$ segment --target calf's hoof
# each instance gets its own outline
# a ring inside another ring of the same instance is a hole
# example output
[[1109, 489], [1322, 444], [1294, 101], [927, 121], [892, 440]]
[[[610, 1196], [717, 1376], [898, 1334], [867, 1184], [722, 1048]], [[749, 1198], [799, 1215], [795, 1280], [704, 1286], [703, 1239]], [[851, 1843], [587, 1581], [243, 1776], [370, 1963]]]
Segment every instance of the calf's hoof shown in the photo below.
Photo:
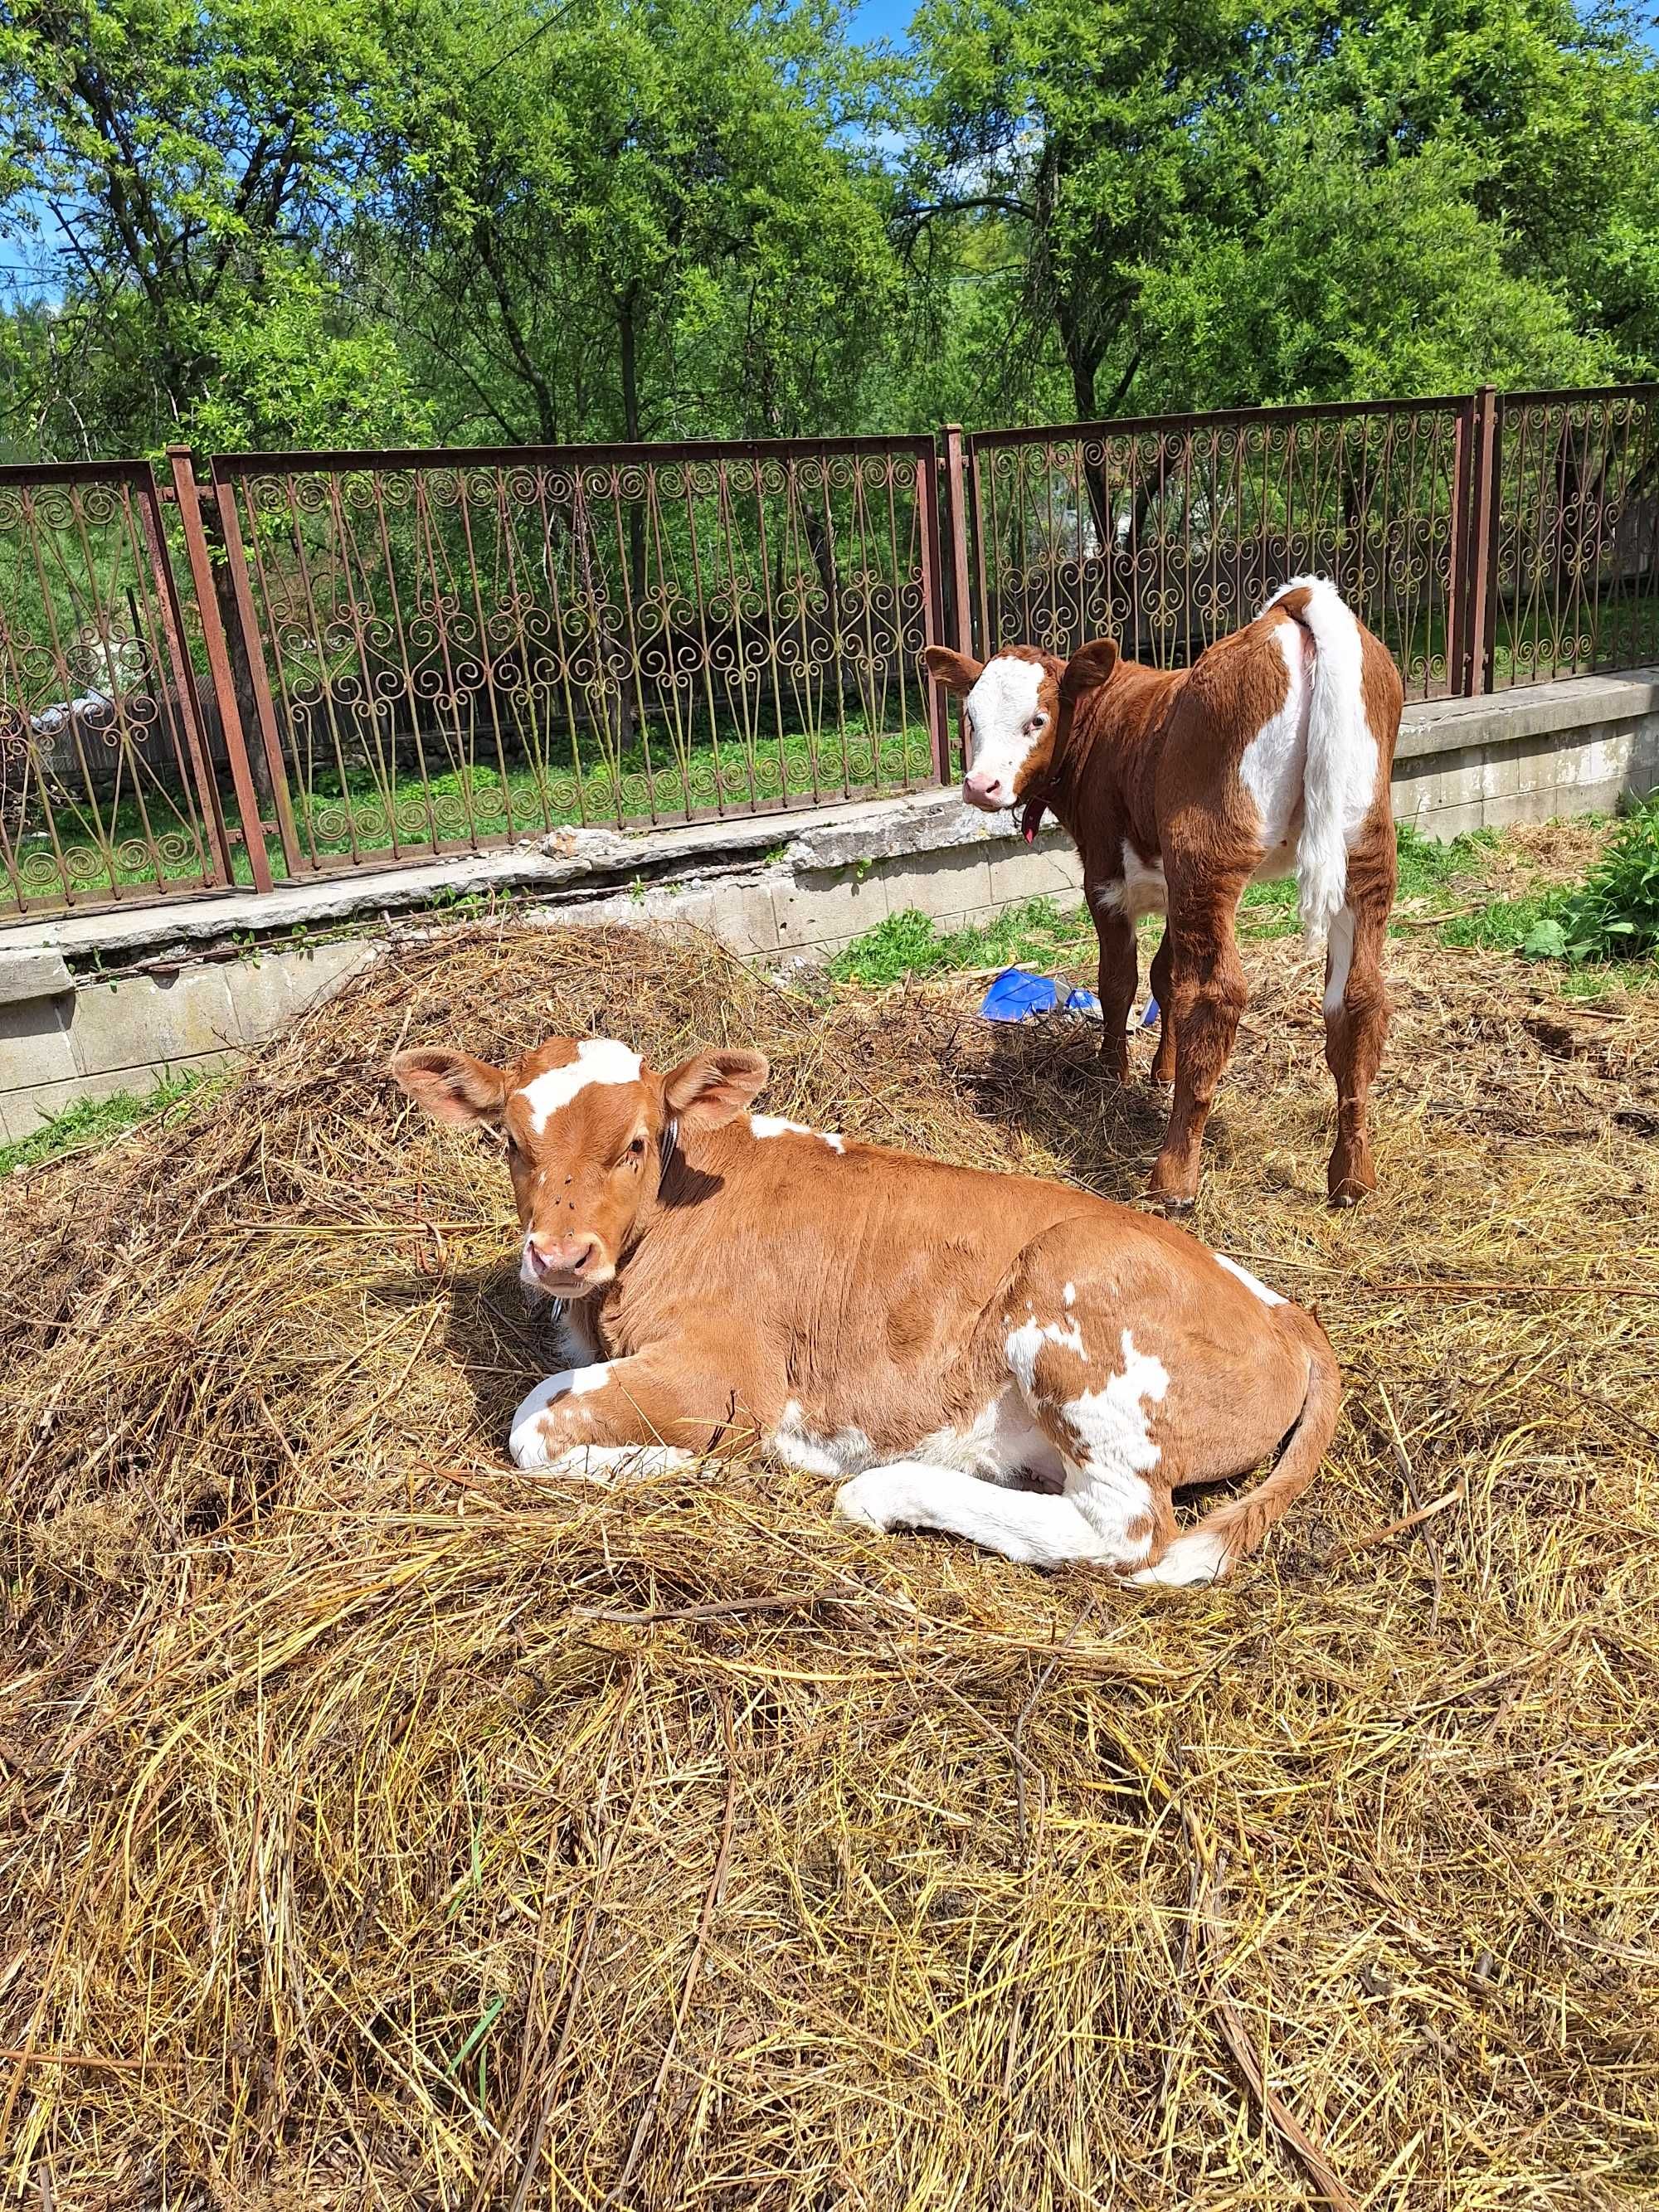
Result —
[[1349, 1208], [1375, 1190], [1378, 1178], [1368, 1158], [1351, 1164], [1333, 1159], [1328, 1176], [1328, 1188], [1330, 1205], [1336, 1208]]
[[1176, 1169], [1170, 1169], [1161, 1158], [1154, 1166], [1146, 1193], [1147, 1199], [1170, 1213], [1184, 1212], [1191, 1210], [1196, 1201], [1199, 1178], [1195, 1170], [1189, 1176]]
[[836, 1516], [873, 1532], [886, 1534], [899, 1516], [900, 1501], [894, 1497], [892, 1487], [878, 1470], [872, 1470], [842, 1484], [836, 1494], [834, 1507]]

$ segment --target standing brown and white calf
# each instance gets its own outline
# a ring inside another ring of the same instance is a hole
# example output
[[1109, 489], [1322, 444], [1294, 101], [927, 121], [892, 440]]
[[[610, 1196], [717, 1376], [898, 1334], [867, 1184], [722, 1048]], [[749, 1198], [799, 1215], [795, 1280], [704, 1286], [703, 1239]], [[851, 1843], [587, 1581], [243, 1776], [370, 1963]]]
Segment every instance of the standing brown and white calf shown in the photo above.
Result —
[[1389, 1011], [1380, 960], [1397, 873], [1389, 785], [1404, 692], [1392, 658], [1323, 579], [1299, 578], [1284, 586], [1255, 622], [1209, 647], [1189, 670], [1162, 672], [1121, 659], [1109, 639], [1087, 643], [1066, 662], [1028, 646], [1006, 649], [984, 664], [935, 647], [922, 656], [936, 681], [965, 698], [966, 800], [988, 811], [1018, 806], [1028, 840], [1048, 810], [1077, 842], [1099, 939], [1104, 1060], [1116, 1079], [1127, 1080], [1127, 1021], [1138, 984], [1135, 923], [1145, 913], [1165, 913], [1168, 925], [1151, 970], [1162, 1024], [1152, 1079], [1175, 1085], [1172, 1112], [1150, 1191], [1170, 1206], [1185, 1206], [1196, 1196], [1201, 1136], [1249, 996], [1235, 938], [1235, 913], [1249, 883], [1296, 872], [1307, 941], [1326, 946], [1326, 1055], [1338, 1092], [1338, 1127], [1328, 1176], [1331, 1200], [1347, 1205], [1376, 1186], [1366, 1127], [1367, 1095], [1381, 1059]]
[[[501, 1069], [438, 1048], [402, 1052], [392, 1064], [397, 1081], [440, 1120], [487, 1124], [502, 1133], [521, 1226], [523, 1279], [568, 1304], [572, 1365], [532, 1389], [514, 1416], [510, 1449], [520, 1468], [587, 1471], [684, 1453], [732, 1455], [762, 1439], [785, 1462], [840, 1481], [838, 1510], [865, 1526], [937, 1528], [1033, 1565], [1092, 1559], [1145, 1583], [1188, 1583], [1220, 1578], [1316, 1474], [1339, 1415], [1340, 1377], [1328, 1341], [1312, 1317], [1176, 1227], [1058, 1183], [952, 1167], [749, 1112], [767, 1063], [748, 1049], [701, 1054], [660, 1074], [616, 1040], [559, 1038]], [[1170, 1503], [1173, 1490], [1242, 1474], [1283, 1447], [1273, 1474], [1177, 1536]]]

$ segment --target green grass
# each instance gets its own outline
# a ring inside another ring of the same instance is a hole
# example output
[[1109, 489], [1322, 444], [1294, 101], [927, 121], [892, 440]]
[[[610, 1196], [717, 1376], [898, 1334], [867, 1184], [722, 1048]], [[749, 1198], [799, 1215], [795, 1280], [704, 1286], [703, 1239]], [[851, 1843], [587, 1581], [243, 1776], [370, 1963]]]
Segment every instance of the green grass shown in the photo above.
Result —
[[142, 1095], [125, 1091], [105, 1098], [79, 1102], [44, 1123], [27, 1137], [0, 1146], [0, 1177], [107, 1142], [125, 1131], [153, 1119], [187, 1098], [204, 1097], [218, 1079], [188, 1070]]
[[941, 933], [928, 917], [913, 909], [893, 915], [833, 957], [828, 969], [832, 980], [878, 988], [914, 975], [1028, 963], [1070, 964], [1091, 955], [1096, 941], [1091, 924], [1083, 910], [1061, 914], [1048, 898], [1035, 898], [1004, 911], [988, 924]]
[[[382, 773], [363, 764], [317, 765], [302, 778], [290, 774], [290, 797], [303, 865], [359, 855], [460, 848], [586, 823], [669, 822], [723, 804], [734, 811], [818, 793], [830, 800], [848, 790], [901, 788], [933, 781], [931, 732], [921, 720], [872, 733], [862, 715], [849, 715], [811, 735], [799, 731], [746, 745], [732, 726], [677, 750], [659, 726], [617, 759], [608, 760], [590, 735], [577, 756], [565, 742], [538, 760], [500, 761], [488, 731], [465, 732], [467, 758], [456, 763], [457, 739], [428, 733], [426, 776], [409, 766]], [[188, 846], [188, 817], [175, 798], [150, 797], [150, 828], [173, 834], [179, 847], [156, 857], [138, 806], [129, 799], [112, 811], [60, 801], [55, 817], [78, 898], [96, 899], [114, 890], [201, 880], [200, 861]], [[31, 873], [25, 891], [32, 908], [62, 902], [51, 842], [33, 821], [27, 843]], [[275, 825], [266, 825], [265, 846], [273, 876], [283, 879], [287, 869]], [[252, 870], [244, 846], [232, 848], [236, 881], [251, 885]], [[0, 906], [15, 901], [9, 872], [0, 863]], [[238, 825], [227, 795], [222, 795], [234, 836]]]
[[[1085, 910], [1059, 911], [1049, 899], [1038, 898], [1006, 910], [988, 924], [945, 932], [914, 908], [890, 916], [835, 956], [828, 971], [835, 981], [880, 988], [909, 977], [1018, 964], [1060, 970], [1093, 965], [1097, 939]], [[1399, 898], [1390, 934], [1418, 935], [1422, 926], [1406, 910], [1418, 903], [1462, 901], [1468, 908], [1432, 923], [1435, 939], [1448, 946], [1535, 954], [1537, 926], [1583, 895], [1547, 886], [1509, 899], [1484, 896], [1486, 868], [1503, 846], [1501, 832], [1480, 829], [1440, 844], [1405, 824], [1398, 829]], [[1238, 933], [1245, 939], [1267, 939], [1295, 935], [1300, 928], [1295, 878], [1249, 885], [1243, 902]], [[1647, 845], [1659, 828], [1614, 837], [1615, 866], [1599, 864], [1588, 880], [1595, 885], [1609, 877], [1644, 898], [1659, 896], [1659, 862]], [[1651, 957], [1565, 971], [1560, 986], [1570, 996], [1594, 997], [1616, 981], [1639, 988], [1655, 981], [1659, 965]], [[1146, 917], [1140, 925], [1143, 964], [1155, 947], [1163, 926], [1160, 917]], [[1659, 810], [1649, 807], [1650, 823], [1659, 823]]]
[[1521, 949], [1531, 957], [1564, 958], [1575, 963], [1651, 960], [1659, 951], [1659, 799], [1657, 795], [1633, 810], [1617, 827], [1602, 854], [1581, 884], [1547, 902], [1528, 928]]

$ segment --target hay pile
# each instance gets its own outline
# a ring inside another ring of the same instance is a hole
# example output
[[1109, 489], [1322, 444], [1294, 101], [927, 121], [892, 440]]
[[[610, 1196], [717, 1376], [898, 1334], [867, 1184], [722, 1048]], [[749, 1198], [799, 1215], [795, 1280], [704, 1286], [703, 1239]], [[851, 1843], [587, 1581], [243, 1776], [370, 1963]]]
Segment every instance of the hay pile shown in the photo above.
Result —
[[1103, 1099], [1085, 1036], [975, 1024], [966, 986], [811, 1010], [700, 941], [488, 928], [399, 951], [204, 1108], [8, 1193], [0, 1355], [9, 1618], [0, 1687], [0, 2179], [43, 2207], [386, 2207], [1194, 2208], [1650, 2206], [1659, 2196], [1659, 1911], [1656, 1545], [1659, 1545], [1659, 994], [1597, 1015], [1550, 1004], [1511, 963], [1403, 945], [1394, 962], [1401, 1012], [1378, 1103], [1383, 1195], [1350, 1216], [1320, 1203], [1330, 1115], [1310, 978], [1284, 944], [1250, 951], [1257, 1000], [1213, 1135], [1200, 1231], [1321, 1311], [1349, 1375], [1348, 1411], [1328, 1472], [1231, 1587], [1180, 1598], [1131, 1597], [1085, 1570], [1043, 1577], [933, 1539], [874, 1540], [833, 1522], [823, 1488], [771, 1469], [562, 1491], [504, 1467], [505, 1418], [545, 1356], [512, 1279], [506, 1176], [482, 1141], [424, 1124], [381, 1074], [396, 1045], [427, 1038], [502, 1054], [551, 1030], [620, 1031], [664, 1058], [696, 1043], [757, 1040], [774, 1060], [771, 1109], [986, 1164], [1021, 1160], [1131, 1194], [1159, 1133], [1152, 1098]]

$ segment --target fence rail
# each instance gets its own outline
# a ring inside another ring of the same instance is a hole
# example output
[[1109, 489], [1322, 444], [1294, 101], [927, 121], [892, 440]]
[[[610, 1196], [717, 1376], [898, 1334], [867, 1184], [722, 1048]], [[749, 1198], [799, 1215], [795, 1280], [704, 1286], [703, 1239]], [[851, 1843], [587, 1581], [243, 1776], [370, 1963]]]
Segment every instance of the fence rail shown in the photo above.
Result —
[[919, 677], [920, 647], [945, 639], [981, 653], [1021, 641], [1063, 653], [1099, 633], [1162, 665], [1183, 664], [1248, 617], [1287, 574], [1328, 573], [1397, 656], [1413, 696], [1462, 694], [1659, 660], [1659, 387], [1246, 410], [923, 438], [218, 456], [201, 478], [187, 450], [171, 448], [164, 483], [145, 461], [0, 469], [0, 916], [185, 895], [492, 847], [577, 823], [643, 823], [785, 811], [828, 798], [902, 791], [958, 772], [943, 708]]

